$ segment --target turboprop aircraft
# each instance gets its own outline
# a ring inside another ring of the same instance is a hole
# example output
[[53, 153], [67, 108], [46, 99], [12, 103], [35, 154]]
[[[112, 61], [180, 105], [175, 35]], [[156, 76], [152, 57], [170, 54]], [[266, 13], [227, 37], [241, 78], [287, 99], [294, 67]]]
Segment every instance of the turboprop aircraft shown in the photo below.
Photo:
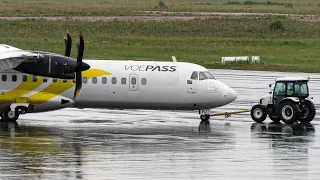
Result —
[[215, 79], [213, 75], [205, 68], [196, 64], [181, 62], [130, 61], [114, 60], [82, 60], [84, 48], [84, 42], [82, 34], [80, 32], [80, 44], [78, 44], [78, 55], [77, 60], [69, 57], [70, 55], [72, 41], [69, 32], [65, 38], [65, 52], [64, 56], [52, 53], [37, 51], [26, 51], [8, 45], [0, 44], [0, 111], [2, 119], [9, 121], [16, 121], [21, 114], [51, 111], [68, 107], [85, 108], [135, 109], [180, 110], [199, 110], [201, 120], [209, 120], [212, 108], [218, 107], [230, 103], [236, 99], [237, 95], [235, 91], [223, 83]]

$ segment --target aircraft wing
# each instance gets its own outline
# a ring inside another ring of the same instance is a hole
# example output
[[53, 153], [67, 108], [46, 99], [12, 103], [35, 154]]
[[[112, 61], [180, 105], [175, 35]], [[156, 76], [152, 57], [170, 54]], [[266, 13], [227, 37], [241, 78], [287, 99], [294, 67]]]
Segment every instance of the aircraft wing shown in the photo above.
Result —
[[12, 69], [18, 66], [23, 62], [25, 61], [29, 61], [33, 62], [36, 60], [37, 62], [40, 58], [39, 59], [39, 54], [36, 54], [31, 51], [27, 51], [16, 48], [8, 45], [2, 44], [0, 44], [0, 71], [9, 70], [7, 69]]

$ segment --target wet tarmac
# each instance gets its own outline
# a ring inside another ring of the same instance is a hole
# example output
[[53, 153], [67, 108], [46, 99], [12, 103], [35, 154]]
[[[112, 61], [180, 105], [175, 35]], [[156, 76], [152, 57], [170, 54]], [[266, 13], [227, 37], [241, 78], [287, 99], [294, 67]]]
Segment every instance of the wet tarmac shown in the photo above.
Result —
[[[249, 113], [234, 115], [227, 119], [222, 116], [213, 118], [209, 124], [200, 122], [198, 112], [167, 111], [135, 110], [69, 109], [37, 114], [28, 114], [21, 117], [17, 123], [0, 123], [0, 179], [319, 179], [320, 171], [318, 164], [320, 159], [319, 116], [309, 125], [285, 125], [273, 124], [268, 118], [264, 124], [257, 124], [252, 121]], [[233, 88], [238, 92], [238, 99], [233, 103], [224, 107], [215, 109], [218, 112], [245, 109], [250, 109], [252, 102], [257, 102], [260, 96], [268, 95], [269, 89], [268, 84], [278, 77], [285, 76], [310, 76], [311, 80], [309, 84], [310, 91], [318, 110], [320, 102], [320, 74], [309, 74], [226, 70], [212, 70], [215, 77]]]

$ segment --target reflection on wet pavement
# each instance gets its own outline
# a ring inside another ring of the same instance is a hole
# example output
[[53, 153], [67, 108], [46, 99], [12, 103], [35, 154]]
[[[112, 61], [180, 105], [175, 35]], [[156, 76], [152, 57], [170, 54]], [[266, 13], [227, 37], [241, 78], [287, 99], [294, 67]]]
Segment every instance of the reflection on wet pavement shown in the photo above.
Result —
[[[223, 117], [216, 117], [210, 122], [200, 122], [197, 112], [167, 111], [82, 109], [69, 109], [39, 114], [26, 114], [16, 123], [0, 123], [0, 179], [318, 179], [320, 170], [318, 165], [320, 154], [320, 147], [317, 133], [319, 129], [318, 117], [309, 125], [296, 124], [292, 125], [275, 124], [268, 120], [262, 124], [253, 123], [248, 113], [233, 115], [227, 119]], [[250, 103], [268, 92], [268, 85], [277, 75], [281, 77], [282, 73], [257, 73], [253, 71], [231, 71], [215, 70], [216, 77], [238, 91], [238, 99], [233, 103], [225, 107], [216, 109], [220, 111], [250, 108]], [[319, 95], [315, 83], [319, 80], [315, 79], [310, 82], [311, 91], [315, 98], [316, 105], [319, 106]], [[254, 82], [251, 87], [243, 87], [249, 80]], [[315, 74], [311, 76], [316, 78], [320, 76]]]

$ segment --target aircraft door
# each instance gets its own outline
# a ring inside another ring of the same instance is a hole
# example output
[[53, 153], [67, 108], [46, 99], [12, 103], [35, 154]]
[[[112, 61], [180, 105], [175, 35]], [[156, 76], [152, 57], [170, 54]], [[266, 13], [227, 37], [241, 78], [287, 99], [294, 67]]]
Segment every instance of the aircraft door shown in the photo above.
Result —
[[129, 89], [132, 91], [137, 91], [139, 87], [139, 78], [137, 74], [130, 74], [129, 77]]

